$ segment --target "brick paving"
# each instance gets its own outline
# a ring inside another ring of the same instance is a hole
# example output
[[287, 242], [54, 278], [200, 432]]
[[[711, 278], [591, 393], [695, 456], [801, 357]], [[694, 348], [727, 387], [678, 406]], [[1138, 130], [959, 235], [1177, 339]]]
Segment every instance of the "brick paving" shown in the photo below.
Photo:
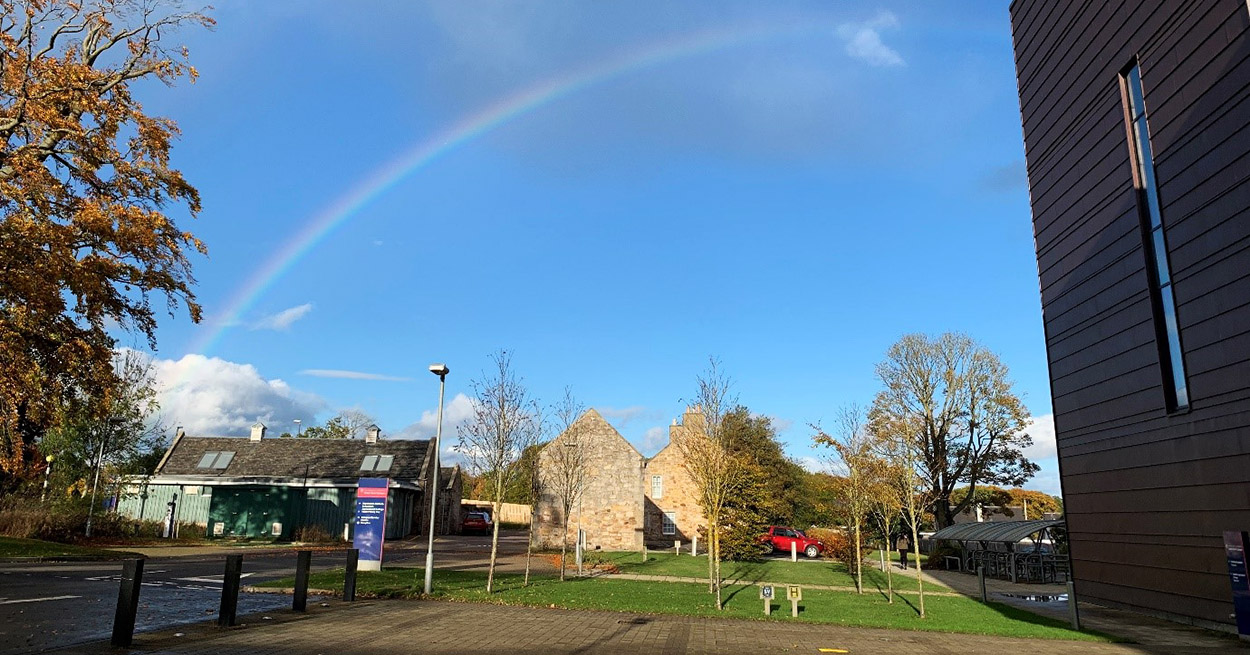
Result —
[[[1090, 655], [1143, 653], [1196, 654], [1206, 655], [1240, 650], [1235, 640], [1221, 640], [1217, 646], [1141, 646], [855, 628], [794, 623], [643, 615], [627, 613], [528, 608], [432, 601], [363, 601], [352, 604], [334, 602], [301, 615], [286, 611], [245, 617], [243, 626], [224, 630], [205, 623], [136, 636], [134, 652], [173, 655], [338, 655], [397, 655], [403, 653], [458, 654], [509, 654], [654, 653], [658, 655], [744, 653], [821, 653], [823, 649], [878, 655], [979, 654], [1000, 655], [1031, 652]], [[66, 655], [116, 653], [104, 642], [55, 651]]]

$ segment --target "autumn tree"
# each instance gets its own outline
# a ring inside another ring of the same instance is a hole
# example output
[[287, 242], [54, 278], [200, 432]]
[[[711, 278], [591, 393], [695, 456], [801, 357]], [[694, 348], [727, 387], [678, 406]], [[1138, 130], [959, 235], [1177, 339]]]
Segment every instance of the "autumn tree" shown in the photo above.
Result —
[[923, 580], [919, 555], [919, 534], [923, 508], [931, 503], [930, 490], [920, 474], [921, 460], [917, 451], [917, 442], [912, 436], [923, 427], [913, 422], [915, 417], [903, 418], [873, 410], [869, 415], [868, 429], [873, 438], [872, 447], [875, 453], [886, 465], [879, 470], [879, 482], [881, 490], [895, 497], [891, 504], [896, 503], [908, 531], [912, 550], [916, 554], [914, 568], [918, 590], [918, 601], [917, 610], [920, 618], [926, 618]]
[[1019, 488], [1007, 489], [992, 485], [982, 485], [973, 490], [966, 486], [958, 488], [952, 493], [952, 502], [959, 503], [971, 494], [973, 505], [996, 506], [1008, 517], [1014, 517], [1017, 508], [1021, 511], [1024, 519], [1036, 519], [1047, 513], [1061, 514], [1063, 510], [1062, 500], [1043, 492]]
[[211, 26], [206, 15], [167, 8], [157, 0], [0, 0], [0, 461], [0, 476], [20, 475], [28, 469], [37, 439], [56, 424], [65, 407], [104, 419], [122, 381], [114, 367], [114, 327], [142, 335], [154, 347], [156, 324], [154, 297], [163, 297], [170, 313], [183, 304], [194, 322], [200, 320], [201, 308], [194, 298], [189, 252], [206, 252], [202, 243], [178, 225], [171, 211], [178, 207], [193, 218], [201, 209], [198, 192], [170, 162], [170, 150], [179, 130], [172, 120], [147, 115], [130, 88], [137, 81], [152, 80], [171, 85], [181, 77], [196, 78], [184, 48], [171, 46], [167, 39], [184, 25]]
[[1025, 431], [1029, 412], [1013, 390], [1006, 368], [997, 355], [962, 334], [945, 334], [935, 339], [919, 334], [906, 335], [890, 348], [884, 361], [877, 365], [877, 374], [884, 388], [875, 397], [871, 410], [874, 421], [907, 430], [895, 436], [910, 440], [909, 452], [917, 458], [917, 473], [923, 481], [937, 528], [944, 528], [972, 501], [970, 496], [952, 506], [952, 492], [962, 484], [974, 489], [981, 484], [1020, 485], [1039, 469], [1022, 453], [1033, 441]]
[[785, 455], [771, 417], [753, 413], [745, 406], [739, 405], [725, 413], [722, 423], [723, 440], [730, 454], [738, 459], [738, 480], [734, 492], [726, 499], [719, 528], [719, 553], [722, 559], [737, 560], [754, 559], [765, 553], [766, 547], [757, 539], [771, 523], [791, 524], [797, 507], [805, 501], [807, 473]]
[[717, 360], [711, 358], [708, 369], [696, 378], [697, 390], [692, 404], [699, 410], [699, 419], [695, 425], [688, 425], [676, 442], [683, 459], [685, 469], [690, 475], [708, 530], [709, 591], [716, 594], [716, 609], [723, 609], [721, 582], [721, 529], [725, 507], [739, 490], [744, 481], [744, 460], [733, 452], [725, 422], [726, 413], [738, 404], [731, 394], [731, 381], [721, 370]]
[[[459, 440], [455, 448], [477, 472], [489, 472], [488, 487], [493, 495], [492, 516], [498, 518], [504, 492], [519, 469], [515, 465], [525, 450], [536, 443], [541, 433], [541, 410], [511, 366], [511, 356], [507, 351], [501, 350], [491, 355], [492, 369], [469, 383], [473, 394], [472, 414], [466, 422], [458, 427]], [[496, 519], [493, 531], [486, 592], [491, 594], [497, 560], [500, 522]]]
[[[891, 540], [893, 530], [901, 515], [904, 501], [900, 490], [906, 489], [906, 477], [897, 464], [885, 460], [874, 453], [865, 463], [865, 472], [869, 479], [870, 515], [881, 538], [882, 548], [885, 553], [890, 553], [892, 549]], [[883, 567], [886, 574], [888, 603], [893, 605], [894, 591], [892, 576], [892, 565], [888, 562]]]
[[824, 447], [834, 452], [827, 459], [831, 469], [840, 471], [843, 475], [837, 488], [852, 532], [852, 561], [847, 563], [854, 577], [857, 592], [863, 594], [862, 573], [863, 531], [871, 509], [873, 493], [879, 491], [874, 486], [871, 440], [866, 429], [864, 411], [857, 405], [850, 405], [840, 410], [837, 417], [837, 429], [831, 436], [818, 425], [812, 426], [815, 431], [813, 441], [815, 445]]
[[336, 418], [349, 439], [363, 439], [366, 435], [369, 428], [376, 424], [376, 420], [370, 415], [358, 409], [345, 409], [339, 411], [335, 418]]
[[347, 439], [362, 438], [369, 427], [375, 423], [374, 419], [368, 415], [357, 410], [344, 410], [328, 420], [323, 426], [313, 425], [306, 428], [293, 435], [288, 432], [281, 433], [280, 438], [325, 439]]
[[574, 397], [570, 389], [566, 388], [563, 398], [552, 410], [555, 428], [560, 431], [543, 450], [543, 463], [538, 467], [540, 471], [539, 482], [542, 491], [555, 498], [560, 510], [561, 534], [560, 581], [565, 580], [569, 521], [574, 507], [578, 506], [588, 484], [587, 457], [588, 443], [581, 438], [580, 425], [577, 420], [586, 410]]

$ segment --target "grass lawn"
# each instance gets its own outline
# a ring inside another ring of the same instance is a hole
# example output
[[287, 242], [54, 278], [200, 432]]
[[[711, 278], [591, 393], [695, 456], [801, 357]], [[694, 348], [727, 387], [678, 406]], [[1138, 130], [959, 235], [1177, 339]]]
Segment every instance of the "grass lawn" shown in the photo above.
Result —
[[0, 558], [28, 557], [35, 558], [56, 558], [60, 557], [91, 558], [106, 560], [139, 557], [136, 554], [93, 547], [80, 546], [37, 540], [6, 537], [0, 537]]
[[[505, 574], [496, 577], [496, 592], [488, 596], [485, 592], [485, 572], [438, 570], [435, 579], [433, 598], [469, 602], [488, 602], [512, 605], [722, 617], [764, 620], [791, 621], [788, 601], [774, 601], [774, 616], [765, 618], [755, 585], [736, 585], [725, 587], [726, 610], [717, 611], [703, 584], [622, 580], [609, 577], [573, 579], [563, 583], [548, 577], [531, 578], [531, 587], [522, 587], [520, 574]], [[965, 597], [926, 597], [926, 619], [919, 619], [914, 608], [915, 597], [897, 598], [891, 606], [879, 592], [861, 596], [850, 592], [805, 590], [799, 621], [853, 626], [1073, 640], [1112, 641], [1110, 637], [1096, 633], [1071, 631], [1065, 623], [998, 604], [983, 605]], [[419, 597], [423, 584], [422, 568], [395, 568], [377, 572], [359, 572], [357, 594], [391, 598]], [[309, 584], [312, 588], [342, 591], [343, 570], [311, 573]], [[292, 587], [292, 578], [257, 585], [272, 587]]]
[[[726, 579], [756, 582], [760, 581], [854, 587], [854, 579], [843, 563], [827, 559], [807, 560], [800, 556], [799, 562], [771, 559], [755, 562], [721, 562], [721, 572]], [[651, 552], [644, 563], [640, 552], [607, 552], [596, 554], [613, 563], [624, 573], [702, 578], [706, 580], [708, 563], [706, 556], [675, 555], [670, 552], [665, 553]], [[887, 589], [887, 575], [877, 568], [878, 557], [875, 552], [864, 562], [863, 575], [865, 590]], [[892, 573], [893, 585], [896, 590], [913, 591], [917, 589], [914, 570], [893, 569]], [[925, 588], [946, 591], [946, 587], [927, 585]]]

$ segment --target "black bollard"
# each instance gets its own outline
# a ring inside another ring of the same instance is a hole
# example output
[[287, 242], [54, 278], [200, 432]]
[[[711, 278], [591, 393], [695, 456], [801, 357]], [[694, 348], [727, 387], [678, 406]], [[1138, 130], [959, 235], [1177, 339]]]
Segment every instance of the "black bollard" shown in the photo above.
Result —
[[356, 592], [357, 571], [359, 550], [354, 548], [346, 550], [345, 576], [343, 597], [344, 601], [350, 602], [355, 600]]
[[236, 625], [236, 617], [243, 556], [239, 555], [227, 555], [226, 561], [218, 623], [222, 627], [230, 627]]
[[144, 560], [137, 559], [124, 561], [111, 639], [111, 645], [115, 647], [129, 648], [132, 643], [141, 586], [141, 582]]
[[297, 564], [295, 580], [295, 585], [293, 597], [293, 610], [301, 612], [306, 611], [307, 603], [308, 580], [310, 568], [312, 551], [297, 551]]

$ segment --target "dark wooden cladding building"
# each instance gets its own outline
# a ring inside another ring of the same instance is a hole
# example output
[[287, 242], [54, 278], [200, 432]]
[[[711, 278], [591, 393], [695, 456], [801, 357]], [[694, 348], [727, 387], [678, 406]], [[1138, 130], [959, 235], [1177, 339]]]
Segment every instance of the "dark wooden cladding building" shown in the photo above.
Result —
[[1232, 605], [1221, 540], [1223, 530], [1250, 530], [1250, 11], [1245, 0], [1014, 0], [1011, 16], [1058, 447], [1077, 594], [1085, 599], [1208, 626], [1230, 626]]

